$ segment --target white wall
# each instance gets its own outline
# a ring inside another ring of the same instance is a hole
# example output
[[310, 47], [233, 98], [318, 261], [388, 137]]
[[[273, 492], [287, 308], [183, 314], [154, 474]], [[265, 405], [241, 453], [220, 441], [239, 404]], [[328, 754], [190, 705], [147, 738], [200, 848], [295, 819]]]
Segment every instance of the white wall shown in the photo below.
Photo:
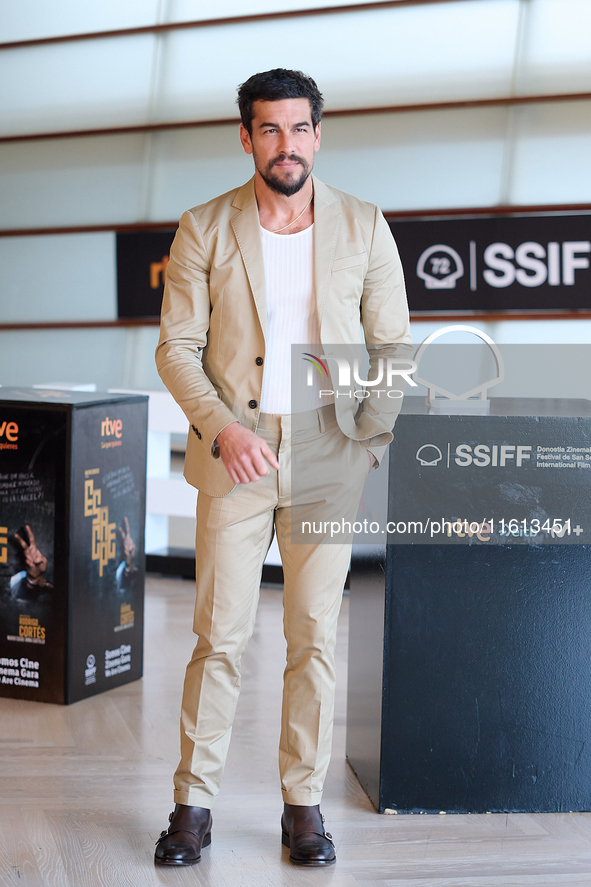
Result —
[[[276, 65], [300, 67], [317, 78], [329, 109], [525, 94], [591, 90], [590, 0], [457, 0], [453, 2], [186, 30], [170, 33], [0, 51], [0, 135], [124, 125], [154, 121], [233, 117], [236, 85], [256, 70]], [[591, 202], [591, 101], [364, 115], [325, 119], [316, 172], [322, 179], [391, 210], [480, 205]], [[0, 144], [0, 229], [175, 221], [185, 209], [243, 182], [251, 173], [251, 159], [241, 152], [235, 127], [222, 125], [209, 128]], [[109, 233], [0, 238], [0, 323], [116, 318], [114, 235]], [[0, 332], [0, 383], [6, 385], [62, 380], [95, 382], [101, 387], [159, 387], [153, 364], [156, 329]], [[0, 6], [0, 23], [4, 40], [306, 7], [306, 0], [219, 0], [215, 9], [201, 0], [91, 0], [48, 5], [42, 0]], [[590, 341], [587, 321], [508, 321], [485, 328], [500, 341]], [[417, 340], [433, 325], [418, 322], [413, 325]]]

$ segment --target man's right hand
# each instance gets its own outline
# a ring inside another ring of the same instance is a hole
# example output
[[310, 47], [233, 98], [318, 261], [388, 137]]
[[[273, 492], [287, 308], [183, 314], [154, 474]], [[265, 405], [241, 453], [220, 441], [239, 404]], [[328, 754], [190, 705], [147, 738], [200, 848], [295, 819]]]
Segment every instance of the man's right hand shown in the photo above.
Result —
[[245, 484], [258, 481], [264, 476], [269, 474], [269, 464], [273, 469], [279, 470], [279, 464], [274, 454], [265, 441], [252, 431], [244, 427], [237, 421], [227, 426], [218, 434], [217, 439], [221, 459], [235, 484]]

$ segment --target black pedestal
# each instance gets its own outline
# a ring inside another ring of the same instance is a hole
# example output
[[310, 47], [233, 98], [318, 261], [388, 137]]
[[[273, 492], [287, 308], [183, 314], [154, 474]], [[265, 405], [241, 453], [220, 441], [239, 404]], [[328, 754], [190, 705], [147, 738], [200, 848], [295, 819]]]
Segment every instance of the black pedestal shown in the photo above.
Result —
[[0, 695], [46, 702], [70, 703], [141, 677], [143, 658], [144, 547], [147, 417], [147, 397], [1, 388], [0, 393]]
[[[408, 400], [396, 426], [389, 464], [382, 471], [382, 516], [375, 498], [369, 500], [377, 518], [394, 521], [394, 532], [372, 545], [356, 546], [351, 572], [349, 688], [346, 756], [377, 809], [402, 812], [591, 811], [591, 607], [591, 403], [587, 402], [493, 401], [492, 416], [427, 416], [423, 405]], [[439, 449], [432, 458], [418, 450], [427, 443]], [[443, 533], [432, 534], [433, 523], [450, 522]], [[527, 447], [518, 465], [516, 446]]]

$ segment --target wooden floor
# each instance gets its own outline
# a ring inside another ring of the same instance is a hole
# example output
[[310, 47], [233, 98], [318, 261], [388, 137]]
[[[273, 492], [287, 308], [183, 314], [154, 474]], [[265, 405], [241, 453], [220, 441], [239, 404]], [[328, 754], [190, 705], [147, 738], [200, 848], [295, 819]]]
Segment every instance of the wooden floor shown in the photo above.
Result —
[[171, 774], [177, 760], [177, 721], [182, 675], [193, 641], [190, 629], [193, 598], [192, 583], [151, 577], [147, 587], [145, 676], [142, 680], [68, 707], [2, 699], [0, 712], [0, 887], [149, 887], [153, 885], [212, 885], [216, 887], [284, 887], [325, 884], [335, 887], [546, 887], [591, 885], [591, 814], [432, 816], [381, 816], [376, 814], [344, 760], [347, 608], [344, 603], [339, 641], [339, 691], [334, 750], [323, 809], [337, 845], [338, 863], [329, 869], [300, 869], [289, 864], [279, 836], [280, 799], [276, 763], [283, 652], [280, 591], [263, 589], [256, 632], [245, 659], [243, 689], [222, 793], [214, 813], [213, 843], [196, 867], [184, 869], [153, 868], [153, 846], [171, 808]]

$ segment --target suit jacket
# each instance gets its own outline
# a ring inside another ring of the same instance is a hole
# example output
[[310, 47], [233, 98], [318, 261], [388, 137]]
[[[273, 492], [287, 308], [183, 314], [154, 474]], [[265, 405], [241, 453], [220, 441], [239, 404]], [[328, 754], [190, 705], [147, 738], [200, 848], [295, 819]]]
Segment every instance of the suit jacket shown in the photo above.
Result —
[[[265, 275], [253, 178], [245, 185], [183, 214], [170, 252], [162, 310], [160, 338], [156, 353], [157, 368], [163, 381], [191, 423], [185, 463], [185, 479], [211, 496], [225, 496], [235, 485], [212, 447], [217, 435], [226, 425], [237, 420], [256, 431], [264, 367], [266, 318]], [[360, 316], [370, 358], [392, 353], [392, 346], [410, 344], [409, 320], [402, 268], [394, 239], [379, 208], [328, 186], [314, 178], [314, 279], [321, 342], [328, 357], [332, 346], [346, 346], [362, 342]], [[347, 436], [361, 441], [379, 456], [392, 437], [391, 429], [400, 405], [394, 401], [378, 403], [372, 395], [360, 403], [355, 398], [337, 397], [335, 404], [338, 425]]]

